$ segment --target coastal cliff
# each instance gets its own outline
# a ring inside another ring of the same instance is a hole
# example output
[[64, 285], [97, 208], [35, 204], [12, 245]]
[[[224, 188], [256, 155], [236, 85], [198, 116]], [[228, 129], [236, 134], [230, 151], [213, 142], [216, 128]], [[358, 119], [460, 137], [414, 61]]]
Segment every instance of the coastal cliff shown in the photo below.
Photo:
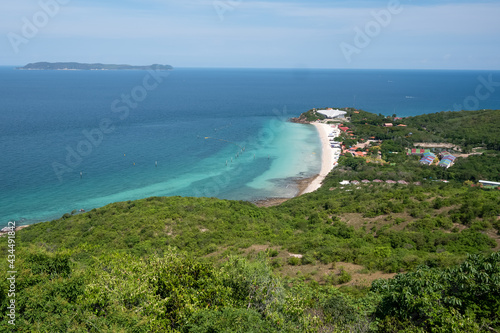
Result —
[[298, 117], [293, 117], [288, 120], [293, 123], [309, 124], [311, 122], [309, 121], [308, 121], [304, 115], [305, 114], [302, 114]]
[[320, 114], [316, 112], [316, 109], [312, 109], [308, 111], [303, 113], [298, 117], [290, 118], [289, 121], [293, 123], [309, 124], [315, 121], [325, 119], [325, 116]]

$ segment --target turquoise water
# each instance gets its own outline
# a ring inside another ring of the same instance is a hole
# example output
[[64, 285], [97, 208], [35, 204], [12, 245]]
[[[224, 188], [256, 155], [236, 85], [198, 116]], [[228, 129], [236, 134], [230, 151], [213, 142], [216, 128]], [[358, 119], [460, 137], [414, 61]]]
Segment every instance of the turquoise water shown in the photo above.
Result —
[[[288, 123], [287, 119], [315, 107], [336, 106], [353, 106], [377, 113], [404, 116], [450, 110], [474, 94], [479, 78], [491, 75], [498, 82], [499, 72], [451, 71], [406, 71], [178, 69], [156, 77], [141, 71], [19, 71], [5, 67], [0, 70], [0, 225], [12, 219], [24, 224], [56, 218], [75, 209], [90, 209], [118, 201], [131, 200], [152, 196], [203, 196], [247, 200], [256, 200], [271, 197], [292, 197], [297, 194], [294, 179], [315, 175], [320, 169], [321, 146], [317, 133], [313, 126]], [[500, 90], [479, 101], [479, 108], [500, 108]]]

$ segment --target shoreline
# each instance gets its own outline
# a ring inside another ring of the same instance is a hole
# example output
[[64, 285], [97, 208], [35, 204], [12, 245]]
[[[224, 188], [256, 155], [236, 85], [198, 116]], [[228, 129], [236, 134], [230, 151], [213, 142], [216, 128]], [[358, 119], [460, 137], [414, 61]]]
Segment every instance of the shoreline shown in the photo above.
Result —
[[[294, 197], [288, 198], [279, 197], [269, 198], [253, 201], [248, 201], [259, 207], [270, 207], [279, 205], [293, 198], [309, 193], [313, 192], [320, 188], [324, 179], [333, 169], [337, 161], [337, 159], [334, 154], [334, 150], [330, 147], [330, 143], [328, 135], [336, 129], [327, 124], [316, 122], [314, 122], [309, 125], [313, 125], [316, 129], [320, 138], [321, 146], [321, 168], [319, 174], [306, 178], [298, 178], [295, 180], [298, 191]], [[28, 226], [47, 221], [38, 221], [24, 226]]]
[[[335, 156], [333, 147], [331, 148], [328, 135], [333, 131], [336, 131], [330, 125], [318, 122], [309, 123], [316, 128], [320, 138], [322, 155], [321, 160], [321, 168], [319, 174], [308, 178], [299, 179], [296, 181], [298, 189], [298, 193], [293, 198], [303, 195], [309, 193], [314, 192], [322, 186], [322, 183], [326, 177], [333, 169], [338, 161], [338, 157]], [[269, 198], [251, 202], [260, 207], [267, 207], [276, 206], [291, 199], [291, 198]]]
[[317, 175], [311, 177], [305, 178], [296, 179], [295, 182], [298, 190], [297, 194], [293, 197], [289, 198], [282, 198], [278, 197], [272, 198], [267, 198], [254, 201], [250, 201], [254, 204], [259, 207], [270, 207], [279, 205], [289, 200], [297, 197], [303, 194], [305, 189], [309, 186], [312, 181], [318, 177]]
[[299, 195], [310, 193], [315, 191], [321, 187], [323, 181], [326, 177], [333, 169], [337, 160], [334, 155], [333, 149], [331, 148], [329, 139], [328, 135], [333, 131], [332, 126], [322, 123], [315, 122], [310, 124], [316, 127], [319, 134], [322, 147], [322, 160], [320, 172], [316, 177]]

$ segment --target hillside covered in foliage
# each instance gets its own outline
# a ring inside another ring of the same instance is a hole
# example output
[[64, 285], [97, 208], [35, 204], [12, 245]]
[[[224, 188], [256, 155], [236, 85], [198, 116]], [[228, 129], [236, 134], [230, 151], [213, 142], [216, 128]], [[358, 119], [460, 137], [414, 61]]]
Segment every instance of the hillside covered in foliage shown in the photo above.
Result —
[[[37, 224], [16, 232], [15, 241], [15, 327], [5, 317], [0, 325], [0, 331], [11, 332], [414, 332], [500, 332], [500, 190], [473, 186], [478, 179], [499, 180], [497, 135], [483, 134], [497, 127], [500, 117], [497, 111], [447, 113], [398, 119], [350, 109], [348, 125], [354, 135], [342, 138], [356, 143], [373, 140], [364, 159], [344, 154], [319, 190], [287, 201], [276, 207], [258, 207], [252, 203], [211, 198], [155, 197], [113, 204], [82, 214], [66, 214], [58, 220]], [[407, 156], [404, 152], [418, 142], [451, 143], [481, 153], [460, 158], [453, 167], [422, 166], [414, 156]], [[0, 312], [7, 314], [9, 305], [9, 261], [0, 262]], [[468, 135], [453, 136], [452, 127], [478, 119]], [[5, 258], [12, 248], [3, 236], [0, 247]], [[407, 126], [382, 127], [390, 121]]]

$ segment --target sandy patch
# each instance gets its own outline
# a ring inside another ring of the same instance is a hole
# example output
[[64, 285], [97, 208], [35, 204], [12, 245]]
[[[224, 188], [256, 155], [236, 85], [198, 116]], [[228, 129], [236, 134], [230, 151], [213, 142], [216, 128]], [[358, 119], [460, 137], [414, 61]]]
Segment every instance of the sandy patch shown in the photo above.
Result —
[[330, 125], [319, 123], [312, 123], [313, 126], [315, 126], [319, 134], [322, 145], [322, 160], [321, 169], [319, 174], [305, 189], [301, 194], [310, 193], [320, 188], [322, 183], [325, 178], [333, 168], [335, 160], [332, 148], [331, 149], [328, 135], [333, 131]]

